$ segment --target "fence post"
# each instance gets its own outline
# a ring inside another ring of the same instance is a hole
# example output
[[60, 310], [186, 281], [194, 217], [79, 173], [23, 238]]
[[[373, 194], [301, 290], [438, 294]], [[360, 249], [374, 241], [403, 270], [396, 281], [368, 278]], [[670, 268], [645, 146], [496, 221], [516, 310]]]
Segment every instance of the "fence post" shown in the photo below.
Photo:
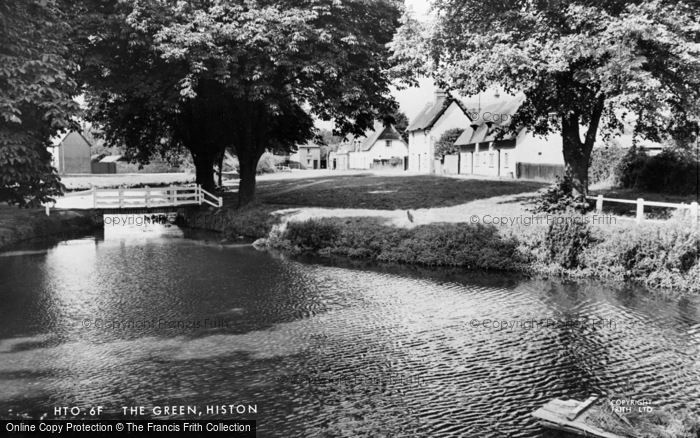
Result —
[[120, 209], [123, 208], [123, 188], [121, 185], [119, 188], [118, 195], [119, 207]]
[[199, 205], [201, 205], [202, 204], [204, 195], [202, 191], [201, 185], [198, 184], [197, 186], [198, 200]]
[[693, 223], [693, 227], [698, 225], [698, 217], [699, 213], [698, 206], [698, 202], [695, 201], [690, 204], [690, 213], [691, 219]]
[[94, 209], [97, 208], [97, 191], [95, 187], [94, 186], [90, 189], [92, 190], [93, 200], [93, 207]]
[[146, 208], [150, 208], [150, 202], [151, 190], [149, 186], [146, 186], [146, 193], [145, 198]]
[[597, 196], [596, 205], [596, 210], [598, 213], [602, 213], [603, 207], [603, 199], [604, 199], [602, 194], [600, 194]]
[[48, 202], [45, 206], [45, 212], [46, 216], [50, 216], [50, 208], [48, 204]]
[[643, 221], [644, 217], [644, 199], [642, 198], [638, 198], [637, 201], [636, 217], [636, 221], [637, 223], [641, 223]]

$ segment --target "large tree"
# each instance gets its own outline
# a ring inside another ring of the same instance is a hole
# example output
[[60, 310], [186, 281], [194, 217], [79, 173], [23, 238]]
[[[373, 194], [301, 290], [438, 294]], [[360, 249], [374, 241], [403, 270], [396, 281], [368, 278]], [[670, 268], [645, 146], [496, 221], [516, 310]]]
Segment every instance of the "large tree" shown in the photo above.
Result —
[[526, 127], [538, 134], [562, 133], [566, 173], [572, 178], [574, 195], [586, 194], [591, 151], [597, 137], [619, 134], [625, 118], [633, 120], [637, 136], [660, 142], [666, 134], [695, 132], [692, 116], [699, 114], [700, 87], [700, 3], [671, 0], [630, 1], [626, 0], [522, 0], [499, 1], [471, 0], [434, 0], [436, 23], [421, 28], [420, 23], [407, 18], [393, 45], [394, 57], [402, 63], [396, 73], [409, 78], [418, 74], [430, 74], [442, 85], [466, 95], [474, 95], [496, 85], [512, 93], [523, 92], [527, 98], [510, 125], [515, 129]]
[[340, 2], [332, 0], [200, 0], [187, 2], [126, 0], [118, 3], [94, 0], [82, 20], [88, 24], [81, 36], [81, 62], [93, 118], [103, 124], [107, 137], [124, 142], [134, 155], [144, 157], [173, 148], [184, 147], [191, 151], [197, 170], [197, 182], [208, 188], [213, 188], [213, 165], [227, 146], [237, 154], [240, 165], [239, 205], [244, 205], [254, 199], [256, 164], [266, 149], [290, 151], [315, 136], [313, 117], [335, 121], [336, 134], [360, 134], [370, 127], [374, 119], [392, 112], [396, 105], [389, 95], [389, 56], [387, 45], [398, 26], [400, 10], [396, 0], [351, 0]]
[[67, 59], [66, 35], [70, 29], [67, 22], [66, 4], [57, 0], [3, 0], [0, 4], [0, 202], [7, 202], [23, 206], [33, 206], [52, 200], [52, 196], [60, 194], [63, 189], [56, 171], [51, 164], [51, 156], [48, 150], [51, 138], [60, 132], [76, 126], [73, 117], [77, 115], [79, 108], [72, 98], [78, 90], [72, 76], [76, 66]]

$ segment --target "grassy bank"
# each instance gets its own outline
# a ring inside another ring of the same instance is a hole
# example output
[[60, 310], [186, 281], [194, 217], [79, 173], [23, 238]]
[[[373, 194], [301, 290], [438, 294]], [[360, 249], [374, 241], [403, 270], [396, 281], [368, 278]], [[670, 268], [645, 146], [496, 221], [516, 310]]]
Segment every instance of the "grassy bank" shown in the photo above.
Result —
[[219, 232], [223, 234], [226, 240], [253, 240], [267, 237], [275, 225], [281, 222], [281, 216], [274, 213], [281, 208], [279, 207], [256, 203], [240, 209], [228, 208], [217, 209], [207, 208], [192, 208], [184, 210], [181, 214], [182, 225], [192, 228]]
[[641, 227], [606, 229], [577, 224], [573, 221], [568, 224], [501, 229], [481, 224], [460, 223], [423, 225], [413, 228], [397, 228], [380, 219], [368, 217], [364, 218], [322, 218], [290, 223], [273, 231], [266, 243], [271, 248], [297, 254], [312, 254], [322, 256], [342, 256], [390, 262], [437, 266], [456, 266], [471, 269], [518, 271], [543, 276], [561, 276], [579, 278], [598, 278], [639, 283], [652, 288], [663, 288], [672, 293], [700, 292], [700, 233], [681, 224], [646, 225]]
[[[552, 222], [516, 221], [533, 217], [526, 209], [541, 184], [516, 181], [461, 180], [431, 176], [387, 176], [355, 175], [261, 182], [257, 203], [240, 210], [233, 208], [238, 203], [234, 193], [225, 194], [224, 208], [192, 211], [185, 222], [189, 226], [220, 231], [229, 240], [264, 238], [263, 245], [290, 253], [343, 257], [429, 266], [448, 266], [476, 269], [516, 271], [540, 276], [606, 279], [637, 283], [675, 293], [700, 292], [700, 236], [683, 221], [648, 222], [642, 225], [620, 218], [612, 223], [596, 223], [593, 217], [567, 213]], [[500, 219], [501, 223], [494, 226], [494, 219]], [[476, 223], [468, 222], [476, 217]]]
[[100, 226], [99, 220], [95, 219], [89, 211], [52, 211], [51, 215], [47, 217], [43, 209], [21, 209], [0, 204], [0, 249], [27, 239], [59, 235], [72, 235], [94, 231]]
[[617, 400], [636, 400], [634, 396], [626, 397], [608, 397], [601, 402], [602, 409], [586, 420], [592, 425], [623, 437], [638, 438], [684, 438], [700, 436], [700, 416], [687, 410], [671, 411], [654, 407], [651, 412], [639, 412], [638, 406], [632, 406], [629, 413], [621, 414], [614, 411], [613, 406], [621, 406], [613, 404]]

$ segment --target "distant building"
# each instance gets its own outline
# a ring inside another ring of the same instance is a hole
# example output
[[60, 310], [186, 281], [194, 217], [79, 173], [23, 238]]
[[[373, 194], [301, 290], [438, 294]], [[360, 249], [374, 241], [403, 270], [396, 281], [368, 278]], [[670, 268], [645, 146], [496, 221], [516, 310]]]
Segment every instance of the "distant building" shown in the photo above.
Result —
[[507, 134], [499, 138], [499, 132], [508, 128], [515, 113], [523, 102], [525, 97], [521, 96], [511, 99], [503, 100], [470, 113], [473, 119], [469, 126], [454, 143], [460, 148], [458, 169], [459, 174], [467, 174], [513, 178], [551, 180], [564, 174], [564, 161], [561, 135], [551, 135], [547, 137], [534, 136], [530, 130], [520, 129], [515, 135]]
[[406, 170], [408, 163], [408, 147], [394, 127], [390, 125], [385, 126], [382, 122], [377, 121], [371, 131], [367, 132], [365, 137], [352, 138], [340, 145], [338, 151], [329, 153], [329, 169], [334, 170], [363, 169], [401, 169]]
[[289, 160], [299, 162], [302, 168], [311, 169], [317, 169], [321, 168], [321, 149], [320, 145], [315, 144], [312, 142], [307, 143], [307, 144], [299, 146], [297, 151], [289, 155]]
[[408, 170], [421, 173], [435, 173], [435, 144], [444, 132], [450, 129], [457, 128], [466, 129], [471, 122], [462, 103], [445, 92], [438, 89], [435, 94], [434, 101], [428, 104], [411, 123], [407, 129], [409, 133], [408, 154]]
[[91, 167], [91, 144], [82, 134], [76, 131], [71, 131], [61, 137], [57, 137], [52, 140], [53, 146], [50, 151], [52, 155], [52, 164], [58, 170], [59, 174], [88, 174], [92, 172]]

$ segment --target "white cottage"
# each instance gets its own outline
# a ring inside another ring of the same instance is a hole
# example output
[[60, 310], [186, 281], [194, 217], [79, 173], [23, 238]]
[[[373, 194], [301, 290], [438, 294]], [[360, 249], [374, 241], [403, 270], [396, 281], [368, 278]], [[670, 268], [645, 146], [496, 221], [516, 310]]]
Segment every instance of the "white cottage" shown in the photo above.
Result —
[[458, 100], [452, 97], [446, 92], [439, 90], [435, 93], [435, 99], [423, 109], [408, 127], [409, 136], [408, 153], [408, 170], [420, 173], [435, 173], [435, 144], [446, 130], [457, 128], [464, 129], [470, 125], [471, 121], [462, 103]]
[[408, 147], [394, 127], [390, 125], [385, 125], [381, 122], [377, 121], [371, 131], [363, 138], [352, 138], [341, 145], [337, 151], [329, 153], [329, 169], [334, 170], [363, 169], [405, 169], [407, 164]]
[[564, 165], [561, 136], [553, 134], [547, 137], [534, 136], [529, 130], [521, 129], [514, 135], [508, 134], [499, 138], [499, 132], [508, 128], [515, 113], [523, 102], [525, 97], [521, 96], [511, 99], [502, 101], [485, 107], [477, 111], [470, 112], [473, 120], [454, 144], [460, 148], [459, 161], [459, 173], [500, 177], [551, 180], [558, 175], [563, 175]]

